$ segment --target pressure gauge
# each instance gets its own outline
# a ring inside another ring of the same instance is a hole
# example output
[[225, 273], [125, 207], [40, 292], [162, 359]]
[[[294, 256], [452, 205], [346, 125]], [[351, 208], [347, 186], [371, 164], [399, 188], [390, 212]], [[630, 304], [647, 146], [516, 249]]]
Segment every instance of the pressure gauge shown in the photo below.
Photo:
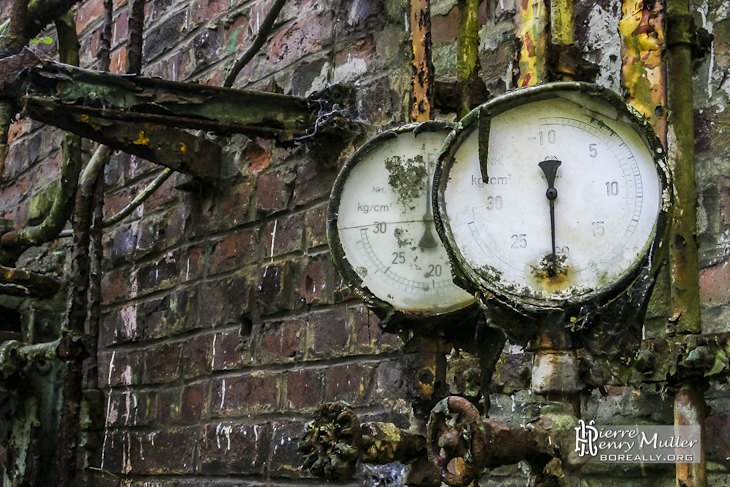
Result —
[[661, 144], [652, 129], [619, 95], [586, 83], [557, 83], [516, 91], [480, 106], [462, 120], [462, 127], [448, 138], [436, 179], [437, 215], [449, 253], [466, 278], [460, 281], [470, 290], [492, 295], [524, 309], [551, 309], [588, 302], [625, 288], [649, 259], [661, 239], [670, 198], [667, 169]]
[[442, 122], [424, 122], [381, 133], [359, 148], [343, 167], [336, 180], [328, 209], [328, 239], [335, 263], [347, 285], [367, 303], [389, 315], [392, 311], [418, 318], [436, 316], [464, 308], [473, 303], [473, 297], [453, 283], [447, 254], [435, 230], [431, 199], [432, 177], [443, 141], [455, 125]]

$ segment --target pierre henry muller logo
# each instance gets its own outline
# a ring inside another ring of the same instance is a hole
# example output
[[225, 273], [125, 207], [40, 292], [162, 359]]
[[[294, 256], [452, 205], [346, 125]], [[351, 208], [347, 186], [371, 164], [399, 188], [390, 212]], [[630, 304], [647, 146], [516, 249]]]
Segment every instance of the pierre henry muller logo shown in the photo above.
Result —
[[623, 425], [597, 426], [593, 420], [587, 422], [581, 419], [575, 429], [575, 452], [582, 457], [590, 457], [591, 460], [614, 463], [700, 463], [701, 453], [700, 443], [701, 431], [699, 426], [671, 425]]

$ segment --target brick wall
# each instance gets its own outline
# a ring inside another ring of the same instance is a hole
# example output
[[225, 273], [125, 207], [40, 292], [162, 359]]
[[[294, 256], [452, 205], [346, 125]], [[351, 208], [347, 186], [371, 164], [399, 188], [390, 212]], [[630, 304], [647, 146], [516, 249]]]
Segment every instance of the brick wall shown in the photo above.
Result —
[[[385, 0], [290, 0], [281, 13], [268, 43], [239, 76], [235, 87], [305, 96], [330, 84], [347, 83], [356, 89], [349, 116], [361, 127], [336, 151], [308, 143], [285, 148], [267, 140], [237, 136], [217, 139], [224, 148], [221, 189], [213, 192], [176, 189], [187, 178], [175, 173], [143, 206], [104, 234], [103, 313], [100, 333], [98, 380], [104, 394], [104, 432], [93, 452], [97, 485], [147, 487], [282, 485], [319, 485], [300, 469], [302, 460], [296, 449], [306, 421], [320, 402], [346, 399], [364, 421], [372, 418], [405, 426], [413, 421], [406, 384], [410, 374], [400, 337], [380, 331], [377, 318], [356, 300], [341, 280], [330, 258], [325, 235], [326, 204], [339, 167], [358, 146], [379, 130], [408, 122], [411, 68], [404, 2]], [[716, 34], [713, 53], [697, 63], [696, 112], [703, 314], [706, 332], [729, 331], [730, 183], [727, 133], [730, 59], [727, 55], [729, 16], [719, 2], [696, 3], [697, 22]], [[271, 0], [149, 0], [146, 7], [144, 75], [219, 85], [238, 54], [252, 42]], [[21, 227], [33, 221], [32, 204], [60, 174], [60, 132], [25, 119], [14, 126], [13, 143], [0, 188], [2, 215]], [[483, 2], [480, 20], [482, 76], [492, 96], [510, 87], [515, 3]], [[586, 58], [603, 66], [599, 82], [618, 91], [621, 65], [611, 28], [621, 14], [620, 2], [579, 2], [577, 13], [579, 44]], [[610, 422], [671, 422], [671, 398], [658, 389], [608, 388], [605, 398], [595, 391], [582, 398], [585, 414]], [[514, 423], [529, 422], [542, 403], [528, 392], [532, 355], [514, 347], [506, 351], [493, 381], [492, 416]], [[121, 209], [162, 170], [134, 156], [116, 154], [105, 170], [107, 217]], [[435, 75], [440, 82], [455, 80], [456, 9], [452, 0], [432, 1]], [[592, 487], [616, 482], [618, 478], [635, 485], [673, 484], [673, 470], [658, 466], [648, 475], [636, 468], [586, 468], [584, 479]], [[78, 7], [77, 24], [82, 43], [82, 65], [97, 66], [102, 0], [87, 0]], [[18, 264], [37, 270], [63, 272], [68, 242], [60, 241], [27, 252]], [[123, 72], [127, 45], [128, 1], [116, 0], [112, 71]], [[402, 468], [361, 467], [352, 485], [399, 485]], [[473, 357], [456, 353], [449, 356], [451, 392], [463, 392], [462, 371], [477, 363]], [[516, 466], [495, 471], [481, 485], [525, 485], [525, 472]], [[726, 387], [713, 386], [707, 397], [718, 419], [730, 409]], [[710, 464], [715, 485], [730, 485], [721, 466]], [[52, 55], [56, 44], [35, 44]], [[659, 319], [650, 331], [665, 326]]]

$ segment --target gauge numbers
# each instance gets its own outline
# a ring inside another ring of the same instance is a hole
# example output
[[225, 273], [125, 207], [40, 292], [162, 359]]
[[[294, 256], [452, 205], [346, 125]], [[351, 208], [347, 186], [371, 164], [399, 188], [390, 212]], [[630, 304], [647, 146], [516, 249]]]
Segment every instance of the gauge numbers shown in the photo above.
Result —
[[649, 248], [661, 204], [661, 186], [651, 151], [632, 125], [611, 116], [611, 110], [593, 111], [574, 101], [558, 97], [536, 101], [503, 111], [491, 118], [486, 178], [482, 174], [477, 146], [477, 123], [459, 134], [452, 146], [453, 162], [443, 184], [444, 217], [457, 253], [476, 276], [498, 292], [532, 304], [554, 306], [565, 300], [587, 295], [619, 280], [633, 270]]

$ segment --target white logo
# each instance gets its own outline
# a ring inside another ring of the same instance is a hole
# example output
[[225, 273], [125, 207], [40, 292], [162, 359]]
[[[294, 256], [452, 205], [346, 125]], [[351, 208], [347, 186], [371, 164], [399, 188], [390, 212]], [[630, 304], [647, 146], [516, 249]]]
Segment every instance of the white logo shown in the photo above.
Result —
[[587, 424], [581, 419], [578, 426], [574, 428], [576, 432], [576, 446], [574, 451], [579, 453], [579, 456], [585, 456], [587, 452], [592, 456], [596, 456], [598, 452], [598, 447], [594, 444], [599, 437], [599, 433], [596, 427], [594, 427], [595, 422], [593, 419]]

